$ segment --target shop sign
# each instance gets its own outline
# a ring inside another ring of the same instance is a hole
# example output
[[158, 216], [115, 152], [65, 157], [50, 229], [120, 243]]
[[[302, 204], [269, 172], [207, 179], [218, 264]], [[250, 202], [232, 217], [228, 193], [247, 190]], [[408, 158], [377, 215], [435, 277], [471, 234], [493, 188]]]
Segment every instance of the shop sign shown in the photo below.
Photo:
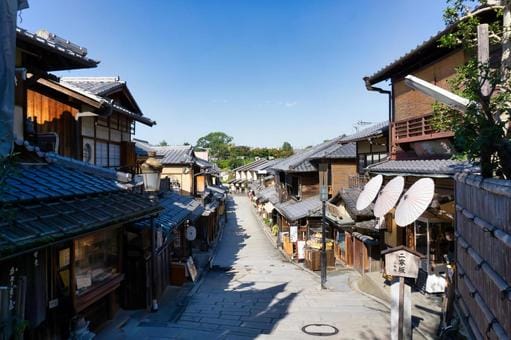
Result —
[[399, 250], [385, 254], [385, 271], [387, 275], [391, 275], [396, 277], [400, 277], [417, 278], [418, 274], [419, 267], [420, 261], [420, 257], [404, 248]]
[[298, 240], [298, 227], [296, 226], [290, 226], [290, 242], [297, 242]]

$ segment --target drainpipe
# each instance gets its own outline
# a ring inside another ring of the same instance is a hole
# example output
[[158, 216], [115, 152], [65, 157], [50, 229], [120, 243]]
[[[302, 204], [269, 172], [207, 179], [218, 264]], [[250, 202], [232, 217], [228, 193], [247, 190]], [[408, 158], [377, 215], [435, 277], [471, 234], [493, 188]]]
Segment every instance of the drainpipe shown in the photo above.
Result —
[[366, 89], [369, 91], [377, 92], [381, 94], [387, 94], [388, 96], [388, 114], [389, 128], [389, 132], [387, 140], [389, 153], [391, 154], [392, 153], [391, 136], [392, 132], [390, 126], [393, 121], [393, 112], [392, 107], [393, 109], [392, 100], [392, 91], [390, 90], [385, 90], [381, 88], [378, 87], [374, 87], [370, 82], [370, 80], [367, 76], [363, 78], [365, 85]]

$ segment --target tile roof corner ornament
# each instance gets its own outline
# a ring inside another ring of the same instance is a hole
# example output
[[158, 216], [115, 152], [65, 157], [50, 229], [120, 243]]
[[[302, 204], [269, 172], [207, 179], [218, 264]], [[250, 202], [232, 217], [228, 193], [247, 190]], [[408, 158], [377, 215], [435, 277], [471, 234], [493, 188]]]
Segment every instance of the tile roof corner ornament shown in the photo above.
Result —
[[428, 82], [415, 76], [411, 75], [407, 75], [405, 78], [405, 84], [411, 88], [419, 91], [435, 99], [435, 100], [445, 104], [452, 108], [462, 112], [465, 112], [469, 106], [473, 105], [475, 103], [468, 99], [464, 98], [453, 93], [447, 90], [435, 85]]

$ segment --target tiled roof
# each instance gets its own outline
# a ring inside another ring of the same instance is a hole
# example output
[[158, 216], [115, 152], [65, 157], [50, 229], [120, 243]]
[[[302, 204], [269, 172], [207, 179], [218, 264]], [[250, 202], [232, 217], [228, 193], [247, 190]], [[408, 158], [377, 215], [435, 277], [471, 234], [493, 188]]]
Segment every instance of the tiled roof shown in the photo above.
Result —
[[451, 176], [458, 172], [478, 172], [479, 168], [467, 162], [447, 159], [437, 159], [435, 160], [389, 160], [371, 165], [366, 168], [367, 171], [374, 173], [382, 173], [403, 174], [435, 176]]
[[162, 157], [160, 161], [163, 164], [190, 164], [194, 162], [193, 151], [192, 146], [182, 145], [184, 146], [153, 146], [152, 149], [156, 151], [157, 155]]
[[7, 177], [5, 181], [5, 186], [0, 193], [0, 202], [5, 203], [30, 201], [72, 197], [78, 195], [86, 195], [117, 191], [120, 190], [114, 179], [108, 179], [103, 176], [93, 175], [85, 169], [79, 169], [71, 166], [67, 166], [57, 163], [45, 163], [33, 164], [19, 164], [14, 169]]
[[[131, 221], [156, 212], [160, 209], [157, 204], [153, 203], [145, 196], [128, 192], [118, 185], [111, 174], [100, 171], [95, 175], [93, 168], [80, 161], [66, 162], [63, 157], [45, 157], [51, 161], [50, 163], [40, 156], [27, 157], [21, 152], [20, 159], [6, 175], [4, 184], [0, 189], [0, 215], [4, 218], [0, 219], [0, 254], [12, 254], [90, 231], [109, 225]], [[30, 159], [30, 163], [23, 163], [23, 159]], [[36, 154], [34, 149], [30, 154]]]
[[348, 143], [346, 144], [336, 144], [332, 145], [326, 149], [318, 153], [310, 158], [317, 159], [352, 159], [356, 158], [356, 143]]
[[377, 123], [360, 131], [348, 136], [343, 137], [340, 142], [355, 142], [361, 140], [366, 139], [370, 137], [381, 135], [386, 132], [388, 131], [389, 125], [388, 121], [382, 121], [384, 122]]
[[207, 188], [208, 189], [214, 192], [222, 194], [227, 194], [229, 191], [230, 190], [226, 187], [222, 185], [208, 185]]
[[146, 141], [134, 138], [133, 139], [134, 143], [135, 141], [135, 147], [136, 155], [139, 157], [147, 157], [149, 152], [149, 151], [153, 151], [153, 147]]
[[278, 158], [276, 159], [268, 160], [268, 161], [260, 165], [259, 165], [252, 170], [256, 171], [261, 172], [271, 168], [273, 165], [281, 161], [283, 159]]
[[118, 89], [120, 89], [126, 86], [126, 82], [119, 79], [119, 77], [62, 77], [60, 80], [64, 82], [80, 88], [83, 90], [91, 93], [98, 96], [104, 96]]
[[[86, 49], [77, 46], [77, 45], [70, 43], [64, 44], [46, 37], [42, 33], [46, 33], [42, 30], [41, 33], [33, 33], [17, 26], [16, 31], [17, 46], [22, 42], [30, 43], [30, 46], [37, 46], [38, 48], [42, 48], [58, 55], [62, 58], [70, 60], [73, 66], [64, 68], [95, 67], [100, 62], [87, 57]], [[50, 68], [49, 70], [60, 70], [59, 66], [54, 68]], [[70, 46], [74, 46], [74, 49]]]
[[322, 204], [318, 196], [314, 196], [300, 201], [289, 200], [285, 202], [281, 203], [275, 205], [275, 207], [281, 214], [285, 216], [288, 221], [295, 221], [305, 217], [316, 216], [320, 216], [319, 211]]
[[358, 188], [351, 188], [349, 189], [342, 189], [339, 193], [345, 208], [348, 213], [354, 221], [358, 221], [370, 218], [374, 218], [373, 211], [374, 204], [372, 203], [366, 208], [360, 211], [356, 210], [356, 203], [359, 196], [362, 190]]
[[142, 195], [130, 193], [125, 191], [114, 191], [116, 192], [105, 193], [89, 196], [70, 197], [66, 199], [53, 200], [47, 202], [43, 201], [21, 204], [0, 205], [0, 210], [3, 217], [0, 223], [0, 252], [2, 256], [15, 253], [65, 238], [89, 232], [109, 225], [128, 222], [143, 217], [148, 214], [157, 212], [159, 208]]
[[[144, 117], [138, 105], [129, 91], [125, 81], [121, 81], [118, 77], [60, 77], [59, 84], [69, 89], [87, 96], [99, 102], [108, 102], [116, 112], [123, 114], [137, 121], [150, 126], [154, 125], [157, 123], [146, 117]], [[108, 95], [114, 91], [123, 88], [124, 88], [131, 100], [137, 111], [136, 113], [118, 104], [112, 102]]]
[[[190, 196], [186, 196], [171, 192], [159, 200], [159, 204], [164, 208], [154, 222], [160, 225], [167, 232], [182, 224], [185, 220], [189, 219], [193, 221], [196, 217], [201, 215], [205, 208], [197, 200]], [[150, 220], [144, 220], [136, 223], [136, 227], [143, 228], [150, 227]]]
[[268, 160], [266, 159], [261, 159], [257, 160], [239, 167], [233, 170], [234, 171], [239, 171], [254, 170], [259, 166], [264, 164], [268, 162]]
[[151, 145], [146, 141], [134, 139], [137, 156], [147, 156], [149, 151], [156, 151], [157, 156], [161, 157], [160, 162], [164, 165], [170, 165], [174, 164], [185, 165], [194, 164], [201, 168], [207, 170], [204, 172], [216, 174], [220, 172], [220, 169], [213, 163], [202, 159], [195, 156], [191, 145], [165, 146], [155, 146]]
[[272, 186], [273, 187], [268, 187], [263, 189], [256, 193], [256, 197], [258, 198], [260, 202], [270, 202], [273, 204], [275, 204], [279, 202], [279, 197], [277, 192], [275, 188]]
[[[456, 30], [459, 22], [448, 26], [435, 34], [421, 43], [404, 55], [387, 65], [370, 76], [366, 77], [369, 84], [375, 84], [392, 77], [397, 73], [402, 73], [403, 69], [410, 67], [416, 67], [415, 62], [419, 60], [424, 63], [427, 63], [440, 57], [453, 50], [452, 49], [439, 46], [439, 39], [443, 36]], [[492, 11], [482, 11], [477, 15], [482, 23], [490, 23], [494, 21], [496, 14]], [[480, 9], [488, 5], [484, 4], [477, 8]]]
[[322, 151], [328, 148], [339, 141], [339, 138], [335, 138], [325, 142], [307, 149], [306, 149], [299, 153], [293, 155], [278, 162], [274, 164], [271, 168], [279, 171], [300, 172], [311, 172], [317, 170], [315, 166], [310, 162], [311, 159]]

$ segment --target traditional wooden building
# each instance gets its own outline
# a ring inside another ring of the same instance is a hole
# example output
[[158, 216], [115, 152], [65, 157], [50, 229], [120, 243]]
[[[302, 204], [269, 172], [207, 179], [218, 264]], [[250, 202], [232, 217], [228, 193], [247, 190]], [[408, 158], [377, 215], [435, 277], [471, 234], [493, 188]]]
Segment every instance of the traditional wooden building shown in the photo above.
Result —
[[[369, 90], [381, 90], [373, 86], [387, 79], [391, 81], [390, 142], [390, 160], [368, 166], [367, 170], [373, 174], [381, 174], [389, 178], [400, 174], [405, 177], [405, 189], [421, 177], [432, 177], [435, 183], [435, 197], [427, 210], [417, 221], [405, 228], [396, 227], [392, 212], [386, 217], [387, 227], [385, 234], [385, 243], [389, 246], [404, 244], [426, 255], [421, 262], [421, 273], [417, 282], [418, 286], [429, 292], [443, 292], [446, 285], [446, 276], [449, 272], [446, 262], [455, 260], [458, 266], [455, 277], [452, 277], [457, 292], [449, 296], [455, 297], [459, 318], [475, 338], [494, 337], [501, 332], [507, 320], [502, 311], [511, 305], [511, 300], [507, 299], [506, 303], [496, 302], [494, 298], [502, 290], [493, 288], [493, 294], [487, 295], [490, 286], [481, 282], [492, 282], [496, 278], [503, 278], [502, 273], [493, 276], [486, 274], [487, 280], [474, 280], [482, 271], [469, 265], [467, 259], [481, 259], [478, 252], [465, 241], [467, 236], [455, 238], [457, 231], [454, 219], [455, 213], [455, 182], [453, 178], [459, 172], [475, 172], [479, 170], [465, 163], [451, 159], [453, 152], [453, 131], [436, 130], [432, 125], [434, 99], [410, 88], [405, 84], [404, 77], [411, 74], [445, 89], [449, 89], [448, 80], [455, 76], [457, 66], [464, 64], [471, 55], [460, 48], [452, 49], [438, 47], [438, 41], [443, 35], [456, 29], [456, 24], [440, 32], [376, 73], [364, 79]], [[482, 11], [481, 18], [484, 21], [494, 16], [493, 11]], [[491, 61], [499, 53], [497, 48], [491, 48]], [[466, 202], [466, 197], [456, 197], [456, 201]]]
[[151, 145], [146, 141], [135, 139], [138, 162], [141, 164], [147, 157], [147, 151], [156, 151], [158, 157], [163, 166], [162, 174], [162, 178], [168, 178], [175, 189], [185, 195], [199, 196], [203, 194], [208, 186], [219, 184], [218, 178], [220, 171], [216, 165], [206, 160], [196, 157], [192, 146], [188, 145], [172, 146], [155, 146]]
[[52, 71], [79, 68], [95, 67], [98, 62], [86, 57], [86, 49], [65, 41], [45, 31], [38, 31], [35, 35], [22, 29], [18, 29], [17, 42], [17, 67], [25, 69], [26, 79], [18, 82], [16, 89], [15, 134], [46, 151], [54, 151], [64, 156], [85, 161], [96, 165], [133, 172], [136, 160], [134, 144], [131, 139], [137, 122], [150, 126], [156, 123], [144, 116], [126, 84], [117, 77], [77, 77], [59, 78], [47, 72]]
[[[35, 152], [34, 147], [27, 143], [16, 146], [17, 158], [6, 176], [0, 197], [0, 208], [3, 218], [0, 224], [0, 285], [8, 288], [9, 306], [8, 312], [16, 314], [20, 320], [29, 320], [26, 336], [38, 338], [67, 337], [70, 319], [78, 313], [85, 316], [90, 322], [93, 329], [112, 317], [118, 308], [123, 305], [126, 274], [129, 267], [124, 258], [127, 226], [138, 220], [157, 215], [161, 208], [145, 196], [125, 190], [117, 182], [117, 175], [115, 171], [100, 168], [50, 153]], [[8, 323], [15, 319], [7, 318]]]
[[181, 285], [188, 280], [186, 276], [185, 264], [192, 253], [190, 245], [185, 236], [187, 227], [196, 225], [204, 210], [199, 201], [189, 196], [185, 196], [172, 192], [166, 192], [159, 198], [158, 203], [163, 209], [157, 216], [131, 224], [126, 228], [125, 261], [130, 264], [126, 269], [126, 279], [124, 302], [126, 308], [137, 309], [150, 309], [154, 299], [158, 300], [168, 285]]

